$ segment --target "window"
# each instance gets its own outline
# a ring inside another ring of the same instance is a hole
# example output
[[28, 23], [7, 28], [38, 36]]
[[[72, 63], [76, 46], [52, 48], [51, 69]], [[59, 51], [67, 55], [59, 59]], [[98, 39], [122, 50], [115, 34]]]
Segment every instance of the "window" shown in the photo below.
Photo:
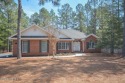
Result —
[[22, 41], [22, 53], [28, 53], [29, 49], [29, 42], [27, 41]]
[[58, 50], [69, 50], [69, 42], [58, 42]]
[[47, 41], [41, 41], [41, 52], [47, 52], [48, 49], [48, 45]]
[[96, 48], [95, 47], [95, 42], [93, 41], [91, 41], [87, 43], [87, 48], [92, 49]]

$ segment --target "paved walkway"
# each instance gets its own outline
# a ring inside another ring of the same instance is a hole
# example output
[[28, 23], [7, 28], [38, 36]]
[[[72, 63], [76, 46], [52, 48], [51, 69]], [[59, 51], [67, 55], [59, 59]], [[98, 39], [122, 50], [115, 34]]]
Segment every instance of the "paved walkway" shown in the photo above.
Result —
[[[66, 55], [68, 54], [59, 55], [55, 55], [54, 58], [58, 58], [67, 57], [73, 57], [82, 56], [86, 56], [86, 54], [84, 53], [73, 53], [75, 54], [70, 54]], [[0, 57], [7, 57], [12, 55], [12, 52], [7, 52], [9, 53], [4, 53], [0, 54]], [[38, 57], [21, 57], [24, 58], [53, 58], [53, 56], [40, 56]]]
[[33, 57], [21, 57], [24, 58], [61, 58], [65, 57], [63, 58], [69, 57], [73, 57], [82, 56], [86, 56], [86, 54], [84, 53], [73, 53], [75, 54], [64, 55], [66, 54], [62, 55], [55, 55], [54, 57], [52, 56], [45, 56]]
[[86, 56], [86, 54], [84, 53], [74, 53], [76, 54], [68, 55], [62, 56], [64, 55], [60, 56], [54, 56], [57, 57], [71, 57], [82, 56]]

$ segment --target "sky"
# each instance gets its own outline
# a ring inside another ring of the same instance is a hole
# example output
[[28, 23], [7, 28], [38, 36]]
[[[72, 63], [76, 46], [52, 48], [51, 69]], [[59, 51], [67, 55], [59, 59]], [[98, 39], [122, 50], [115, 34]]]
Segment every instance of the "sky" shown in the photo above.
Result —
[[[38, 5], [39, 1], [40, 0], [22, 0], [22, 7], [24, 11], [27, 15], [29, 17], [36, 12], [39, 13], [39, 10], [44, 7], [45, 8], [49, 11], [52, 9], [54, 10], [57, 15], [58, 15], [58, 9], [60, 9], [62, 5], [67, 4], [65, 3], [71, 4], [69, 5], [73, 8], [74, 12], [76, 8], [76, 5], [80, 3], [84, 5], [86, 5], [84, 4], [88, 1], [86, 0], [62, 0], [60, 1], [60, 5], [58, 8], [56, 5], [56, 7], [51, 4], [53, 3], [45, 3], [45, 5], [44, 6], [40, 6]], [[13, 0], [17, 3], [18, 0]]]

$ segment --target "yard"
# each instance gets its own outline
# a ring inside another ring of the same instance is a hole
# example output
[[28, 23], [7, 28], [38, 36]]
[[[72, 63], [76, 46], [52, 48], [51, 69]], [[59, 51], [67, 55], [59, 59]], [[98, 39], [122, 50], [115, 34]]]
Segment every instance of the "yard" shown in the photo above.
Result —
[[42, 58], [37, 57], [30, 58], [32, 57], [25, 58], [20, 59], [22, 60], [18, 60], [15, 58], [4, 58], [0, 59], [0, 83], [125, 83], [125, 58], [116, 57], [112, 56], [108, 56], [103, 54], [86, 54], [86, 56], [76, 57], [67, 57], [51, 58]]

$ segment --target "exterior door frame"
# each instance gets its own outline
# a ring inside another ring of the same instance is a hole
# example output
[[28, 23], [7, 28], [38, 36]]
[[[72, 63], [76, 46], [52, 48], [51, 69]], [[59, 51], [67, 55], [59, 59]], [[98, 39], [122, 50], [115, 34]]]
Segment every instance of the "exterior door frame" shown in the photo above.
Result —
[[[81, 42], [79, 41], [74, 41], [73, 43], [72, 41], [72, 52], [80, 52], [81, 50]], [[73, 48], [78, 46], [76, 43], [76, 46], [74, 46], [74, 44], [75, 42], [78, 43], [79, 45], [79, 50], [75, 50], [77, 49], [73, 50], [75, 49]]]

